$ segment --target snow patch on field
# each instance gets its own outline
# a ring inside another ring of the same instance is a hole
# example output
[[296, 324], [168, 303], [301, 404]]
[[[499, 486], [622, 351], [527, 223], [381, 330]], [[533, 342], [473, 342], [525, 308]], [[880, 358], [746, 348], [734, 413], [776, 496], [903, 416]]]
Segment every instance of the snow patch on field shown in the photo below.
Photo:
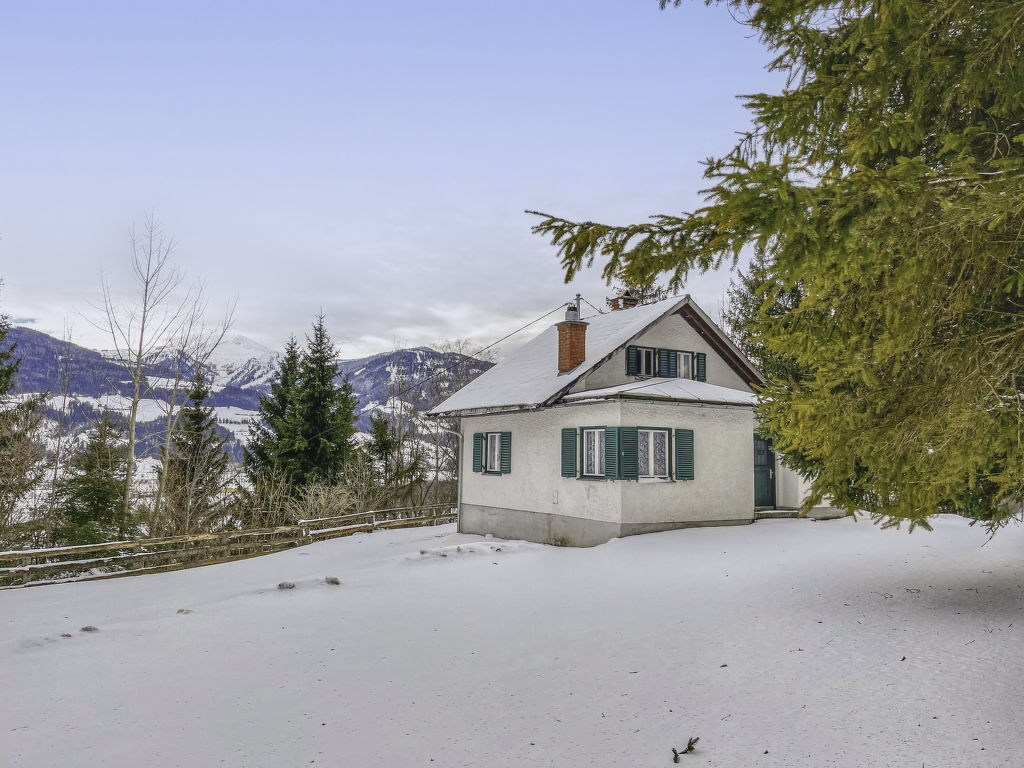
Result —
[[984, 532], [954, 517], [940, 517], [933, 533], [884, 531], [863, 521], [771, 520], [744, 527], [691, 529], [616, 540], [592, 549], [565, 549], [458, 534], [450, 527], [380, 531], [206, 568], [105, 581], [0, 591], [3, 766], [291, 766], [645, 766], [672, 765], [672, 752], [701, 737], [693, 753], [680, 756], [680, 764], [739, 768], [1019, 766], [1024, 736], [1015, 719], [1024, 703], [1024, 528], [1007, 529], [987, 544]]

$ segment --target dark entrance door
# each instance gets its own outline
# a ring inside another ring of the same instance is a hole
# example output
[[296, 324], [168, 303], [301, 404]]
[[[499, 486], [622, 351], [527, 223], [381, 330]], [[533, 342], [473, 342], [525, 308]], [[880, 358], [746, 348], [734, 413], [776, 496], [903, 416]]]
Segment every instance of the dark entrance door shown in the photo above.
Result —
[[771, 441], [754, 434], [754, 507], [772, 507], [776, 506], [775, 480], [775, 455], [772, 449]]

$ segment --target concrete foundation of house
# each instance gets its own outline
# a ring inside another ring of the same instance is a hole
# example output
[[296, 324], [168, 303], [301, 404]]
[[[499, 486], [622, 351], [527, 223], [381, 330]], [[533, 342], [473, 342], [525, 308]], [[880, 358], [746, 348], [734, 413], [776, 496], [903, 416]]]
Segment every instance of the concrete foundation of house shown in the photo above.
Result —
[[685, 528], [736, 525], [745, 525], [754, 522], [753, 515], [746, 518], [706, 521], [673, 521], [625, 524], [513, 509], [491, 507], [464, 503], [461, 508], [460, 519], [460, 531], [464, 533], [491, 534], [498, 538], [529, 541], [560, 546], [589, 547], [604, 543], [613, 538]]

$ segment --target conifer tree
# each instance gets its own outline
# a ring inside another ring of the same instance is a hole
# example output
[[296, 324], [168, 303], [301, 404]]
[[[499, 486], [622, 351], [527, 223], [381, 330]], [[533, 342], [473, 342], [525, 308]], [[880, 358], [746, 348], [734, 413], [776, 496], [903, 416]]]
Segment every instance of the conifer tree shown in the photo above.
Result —
[[214, 410], [205, 404], [209, 394], [201, 369], [197, 369], [187, 393], [187, 404], [181, 409], [167, 463], [166, 503], [167, 529], [163, 533], [170, 535], [207, 530], [214, 525], [219, 506], [217, 497], [221, 489], [228, 458], [225, 448], [228, 439], [217, 434]]
[[268, 396], [261, 397], [258, 406], [258, 418], [251, 424], [249, 441], [243, 453], [243, 464], [250, 482], [255, 486], [272, 478], [276, 481], [283, 481], [289, 487], [297, 485], [299, 474], [299, 377], [301, 357], [297, 341], [292, 336], [287, 343]]
[[73, 456], [68, 474], [58, 482], [57, 495], [62, 522], [53, 535], [58, 542], [70, 545], [96, 543], [124, 538], [135, 530], [131, 520], [123, 514], [123, 493], [128, 450], [123, 428], [108, 417], [103, 417], [89, 434], [85, 445], [78, 449]]
[[[771, 355], [793, 360], [805, 376], [778, 372], [760, 395], [759, 416], [785, 455], [801, 455], [816, 465], [809, 505], [826, 496], [845, 509], [867, 509], [886, 524], [923, 525], [938, 511], [958, 511], [996, 526], [1014, 517], [1024, 501], [1024, 168], [1024, 18], [1019, 0], [977, 0], [970, 3], [906, 2], [722, 0], [775, 55], [770, 67], [788, 76], [782, 93], [746, 96], [754, 125], [728, 156], [708, 161], [706, 205], [693, 213], [656, 216], [649, 222], [619, 227], [546, 215], [534, 229], [556, 244], [568, 279], [600, 258], [605, 276], [643, 285], [668, 272], [671, 287], [680, 286], [688, 274], [734, 263], [746, 248], [763, 264], [765, 295], [750, 328]], [[767, 312], [781, 292], [799, 290], [799, 303], [780, 313]]]
[[13, 386], [14, 378], [17, 372], [21, 361], [15, 356], [15, 344], [6, 345], [6, 338], [9, 331], [9, 321], [6, 315], [0, 314], [0, 404], [5, 403]]
[[338, 385], [337, 352], [326, 329], [324, 316], [320, 314], [314, 324], [312, 337], [307, 337], [307, 343], [300, 362], [297, 414], [299, 418], [299, 461], [298, 484], [324, 483], [330, 485], [338, 483], [342, 476], [342, 470], [352, 448], [352, 439], [355, 432], [355, 409], [358, 402], [347, 379]]
[[43, 396], [20, 400], [13, 397], [14, 381], [21, 361], [16, 354], [16, 345], [5, 342], [10, 325], [7, 316], [0, 313], [0, 544], [7, 546], [16, 544], [14, 530], [22, 521], [22, 503], [26, 496], [42, 480], [44, 452], [38, 434], [43, 415], [41, 407]]

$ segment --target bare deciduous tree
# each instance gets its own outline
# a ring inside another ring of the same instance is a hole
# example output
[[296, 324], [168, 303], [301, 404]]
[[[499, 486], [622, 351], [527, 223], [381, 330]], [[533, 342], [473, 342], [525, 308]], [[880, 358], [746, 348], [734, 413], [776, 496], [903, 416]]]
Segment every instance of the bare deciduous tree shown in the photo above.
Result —
[[[425, 464], [427, 475], [420, 503], [426, 503], [454, 501], [453, 481], [458, 477], [460, 444], [454, 434], [458, 432], [459, 419], [419, 419], [421, 439], [426, 447]], [[443, 368], [428, 381], [424, 383], [424, 401], [432, 408], [467, 384], [479, 374], [479, 362], [494, 362], [496, 358], [492, 350], [475, 351], [467, 339], [444, 340], [434, 345], [434, 349], [443, 356]]]
[[[126, 373], [131, 389], [126, 423], [128, 454], [123, 502], [123, 514], [130, 515], [135, 466], [136, 430], [140, 402], [151, 390], [147, 376], [151, 364], [173, 360], [184, 360], [183, 356], [201, 349], [207, 358], [227, 330], [234, 310], [229, 310], [223, 324], [215, 331], [206, 330], [201, 319], [205, 308], [202, 287], [185, 287], [183, 273], [169, 261], [175, 244], [164, 234], [159, 222], [151, 215], [146, 217], [141, 234], [133, 226], [130, 231], [131, 254], [130, 259], [134, 297], [125, 304], [119, 300], [104, 274], [102, 281], [102, 318], [95, 325], [109, 334], [113, 344], [114, 359]], [[168, 424], [173, 426], [175, 402], [168, 409]]]

